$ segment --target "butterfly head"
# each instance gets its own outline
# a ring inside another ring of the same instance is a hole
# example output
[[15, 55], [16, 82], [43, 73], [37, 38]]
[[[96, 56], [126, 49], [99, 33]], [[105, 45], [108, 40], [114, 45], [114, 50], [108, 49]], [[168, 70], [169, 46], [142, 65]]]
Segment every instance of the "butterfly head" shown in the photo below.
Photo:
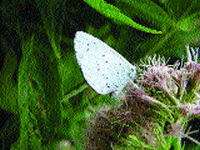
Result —
[[136, 66], [131, 66], [129, 74], [129, 78], [133, 80], [136, 76]]

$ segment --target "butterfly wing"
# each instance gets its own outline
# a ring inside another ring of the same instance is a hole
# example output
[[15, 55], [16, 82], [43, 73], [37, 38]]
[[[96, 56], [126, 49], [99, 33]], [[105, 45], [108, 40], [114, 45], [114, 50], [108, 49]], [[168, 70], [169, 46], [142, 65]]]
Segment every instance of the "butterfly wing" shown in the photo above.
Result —
[[74, 41], [77, 61], [81, 68], [83, 75], [87, 82], [97, 93], [105, 95], [106, 94], [119, 90], [121, 90], [128, 82], [129, 77], [131, 72], [135, 71], [135, 66], [131, 65], [126, 59], [108, 45], [97, 38], [93, 37], [93, 36], [82, 31], [78, 31], [76, 34]]

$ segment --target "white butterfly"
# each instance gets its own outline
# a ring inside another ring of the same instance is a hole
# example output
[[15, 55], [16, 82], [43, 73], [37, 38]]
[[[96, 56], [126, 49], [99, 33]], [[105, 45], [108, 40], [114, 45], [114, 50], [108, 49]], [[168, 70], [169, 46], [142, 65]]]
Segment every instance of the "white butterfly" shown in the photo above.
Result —
[[108, 45], [97, 38], [89, 34], [82, 31], [77, 31], [75, 36], [74, 43], [76, 54], [77, 61], [81, 68], [84, 77], [88, 84], [98, 93], [104, 95], [113, 92], [120, 92], [128, 82], [129, 80], [133, 79], [136, 75], [136, 67], [131, 64], [122, 56]]

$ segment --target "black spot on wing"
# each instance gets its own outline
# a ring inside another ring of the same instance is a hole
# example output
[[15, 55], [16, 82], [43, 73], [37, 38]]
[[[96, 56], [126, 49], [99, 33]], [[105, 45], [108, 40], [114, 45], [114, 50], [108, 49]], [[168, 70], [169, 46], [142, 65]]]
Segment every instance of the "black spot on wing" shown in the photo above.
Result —
[[119, 88], [119, 86], [117, 85], [114, 86], [117, 88]]
[[110, 86], [107, 82], [106, 84], [107, 88], [110, 88]]

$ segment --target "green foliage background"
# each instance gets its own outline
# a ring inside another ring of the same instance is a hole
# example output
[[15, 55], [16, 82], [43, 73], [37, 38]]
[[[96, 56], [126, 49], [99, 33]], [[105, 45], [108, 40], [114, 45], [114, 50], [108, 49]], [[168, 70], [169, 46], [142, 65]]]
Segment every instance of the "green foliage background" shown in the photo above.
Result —
[[[107, 43], [131, 62], [137, 63], [147, 55], [158, 54], [173, 58], [180, 58], [185, 52], [185, 46], [188, 42], [192, 46], [199, 46], [200, 42], [200, 0], [186, 0], [182, 1], [178, 0], [114, 0], [106, 2], [102, 0], [66, 1], [67, 0], [41, 1], [37, 0], [33, 1], [20, 1], [3, 1], [1, 8], [4, 33], [1, 37], [3, 50], [6, 56], [0, 75], [1, 85], [0, 93], [1, 91], [0, 104], [1, 108], [20, 116], [20, 137], [14, 145], [12, 149], [19, 149], [23, 147], [26, 149], [46, 149], [54, 147], [55, 141], [62, 139], [68, 139], [73, 140], [76, 147], [80, 147], [80, 143], [84, 143], [84, 133], [81, 129], [84, 124], [84, 111], [89, 104], [94, 105], [101, 105], [105, 102], [110, 105], [114, 103], [109, 100], [109, 96], [102, 96], [98, 95], [86, 84], [76, 60], [73, 45], [73, 40], [75, 32], [79, 30], [85, 31]], [[17, 82], [13, 82], [13, 75], [17, 68]], [[19, 46], [14, 45], [18, 42]]]

